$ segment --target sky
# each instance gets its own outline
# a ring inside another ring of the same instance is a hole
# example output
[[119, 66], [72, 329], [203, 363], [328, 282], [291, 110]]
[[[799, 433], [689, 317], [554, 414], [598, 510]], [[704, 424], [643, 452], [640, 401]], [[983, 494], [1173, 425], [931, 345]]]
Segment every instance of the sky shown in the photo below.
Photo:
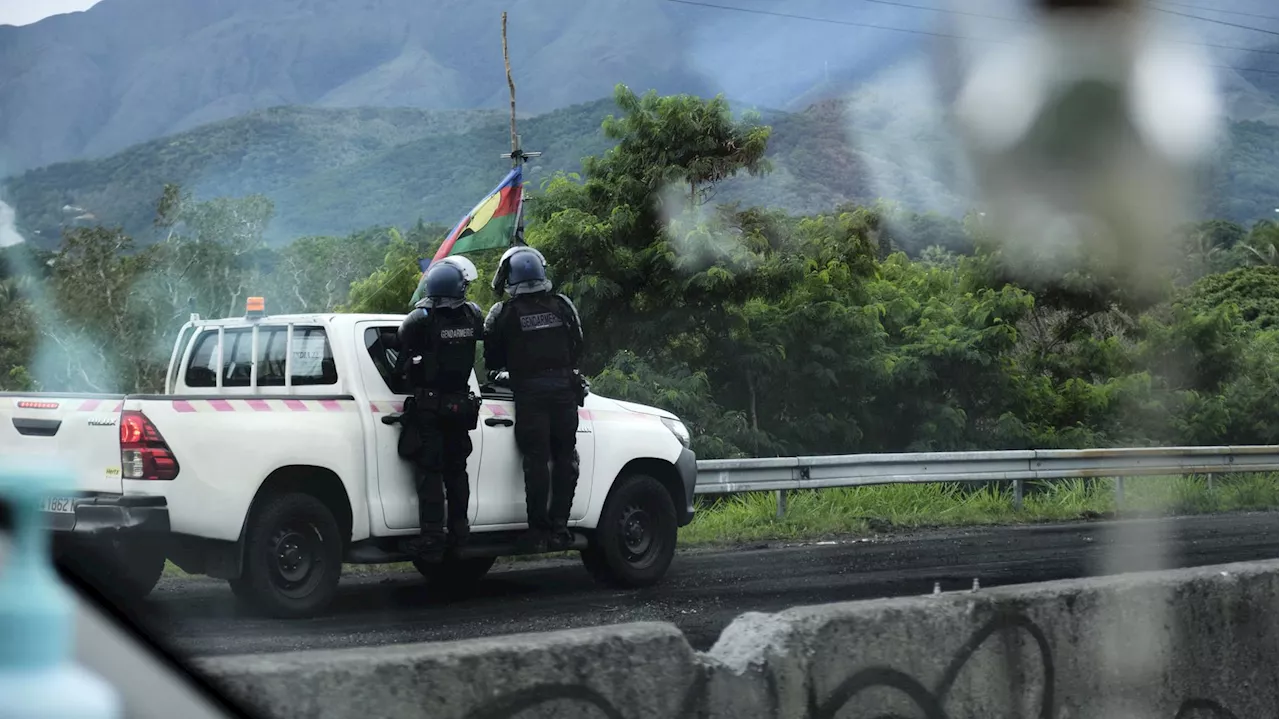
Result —
[[84, 10], [96, 4], [100, 0], [0, 0], [0, 25], [26, 25], [52, 15]]

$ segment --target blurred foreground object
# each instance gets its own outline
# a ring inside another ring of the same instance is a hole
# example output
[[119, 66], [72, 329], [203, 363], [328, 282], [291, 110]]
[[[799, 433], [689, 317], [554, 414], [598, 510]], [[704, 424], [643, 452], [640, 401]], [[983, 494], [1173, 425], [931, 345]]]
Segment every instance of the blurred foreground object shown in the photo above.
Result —
[[1219, 100], [1208, 58], [1198, 46], [1185, 44], [1153, 19], [1151, 10], [1137, 0], [1036, 0], [1032, 30], [980, 59], [963, 83], [956, 104], [956, 118], [974, 166], [987, 216], [984, 225], [998, 242], [1013, 273], [1028, 279], [1049, 279], [1086, 265], [1113, 275], [1137, 293], [1154, 292], [1173, 253], [1171, 230], [1194, 214], [1193, 173], [1216, 143]]
[[58, 489], [72, 486], [65, 476], [45, 468], [15, 466], [13, 458], [5, 458], [0, 469], [0, 500], [9, 510], [12, 537], [0, 564], [0, 719], [114, 719], [121, 715], [121, 703], [114, 689], [100, 678], [71, 663], [73, 631], [73, 605], [67, 589], [61, 583], [53, 567], [50, 548], [51, 539], [41, 516], [42, 503]]

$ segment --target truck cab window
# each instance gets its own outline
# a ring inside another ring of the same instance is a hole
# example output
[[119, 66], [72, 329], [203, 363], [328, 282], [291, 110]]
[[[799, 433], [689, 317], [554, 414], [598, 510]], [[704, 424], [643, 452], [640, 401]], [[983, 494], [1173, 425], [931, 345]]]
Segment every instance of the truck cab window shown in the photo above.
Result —
[[[207, 388], [217, 386], [217, 376], [221, 369], [217, 366], [218, 334], [216, 330], [205, 330], [197, 338], [185, 376], [185, 384], [189, 387]], [[232, 337], [233, 331], [226, 331], [225, 336], [227, 345], [224, 349], [224, 365], [229, 358], [234, 341]], [[227, 378], [223, 375], [224, 385]]]
[[[299, 386], [337, 384], [337, 373], [331, 348], [324, 329], [319, 327], [295, 327], [293, 335], [292, 385]], [[249, 387], [251, 377], [252, 331], [249, 327], [224, 331], [223, 364], [221, 368], [223, 387]], [[259, 328], [258, 387], [283, 387], [285, 374], [286, 328], [264, 326]], [[204, 388], [217, 386], [217, 330], [206, 330], [197, 339], [185, 377], [186, 386]]]
[[397, 336], [398, 327], [387, 327], [366, 328], [364, 335], [365, 344], [373, 363], [389, 390], [398, 395], [409, 394], [407, 383], [402, 377], [396, 375], [395, 370], [399, 355]]
[[[320, 327], [295, 327], [293, 332], [292, 361], [292, 384], [296, 386], [305, 385], [331, 385], [337, 383], [337, 373], [331, 347], [324, 329]], [[283, 331], [280, 344], [283, 353]]]

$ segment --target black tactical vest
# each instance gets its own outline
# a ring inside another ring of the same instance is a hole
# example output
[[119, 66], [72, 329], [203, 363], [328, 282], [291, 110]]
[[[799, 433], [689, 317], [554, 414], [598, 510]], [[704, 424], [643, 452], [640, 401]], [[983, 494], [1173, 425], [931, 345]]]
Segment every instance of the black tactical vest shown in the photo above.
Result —
[[[402, 324], [402, 350], [408, 353], [407, 377], [413, 387], [451, 392], [466, 391], [475, 360], [475, 347], [483, 332], [483, 321], [478, 310], [468, 303], [456, 308], [433, 308], [429, 310], [415, 309]], [[412, 356], [422, 356], [422, 360], [417, 366], [411, 363]]]
[[556, 295], [547, 292], [525, 295], [519, 295], [509, 300], [507, 308], [508, 317], [504, 329], [508, 343], [508, 366], [512, 379], [517, 382], [540, 376], [568, 376], [576, 366], [574, 337], [576, 332], [572, 310]]

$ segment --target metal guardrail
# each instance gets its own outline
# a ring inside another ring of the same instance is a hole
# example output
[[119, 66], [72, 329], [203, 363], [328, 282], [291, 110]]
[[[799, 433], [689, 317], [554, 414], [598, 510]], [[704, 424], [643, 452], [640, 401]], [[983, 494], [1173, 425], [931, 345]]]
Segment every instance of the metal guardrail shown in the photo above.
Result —
[[1168, 474], [1218, 474], [1280, 470], [1280, 445], [1262, 446], [1232, 446], [948, 452], [843, 455], [699, 461], [695, 494], [724, 494], [757, 491], [777, 491], [780, 516], [785, 510], [786, 491], [908, 483], [1014, 481], [1014, 506], [1021, 506], [1024, 480], [1096, 477], [1116, 477], [1118, 499], [1123, 499], [1123, 477]]

